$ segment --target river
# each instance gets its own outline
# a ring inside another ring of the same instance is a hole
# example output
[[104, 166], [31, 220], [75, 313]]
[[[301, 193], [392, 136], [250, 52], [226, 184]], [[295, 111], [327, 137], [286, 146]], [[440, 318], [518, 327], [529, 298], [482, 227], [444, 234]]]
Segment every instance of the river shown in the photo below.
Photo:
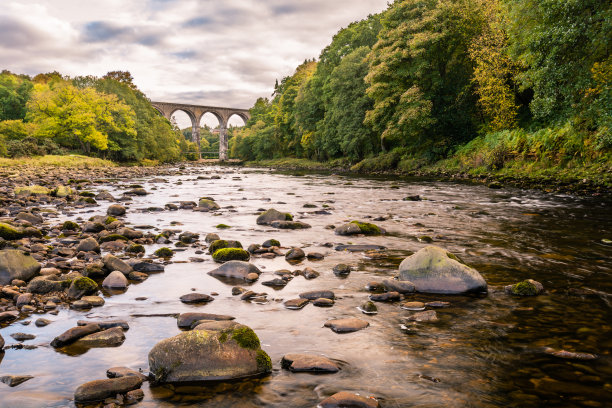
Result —
[[[370, 178], [339, 175], [283, 173], [253, 169], [194, 167], [175, 171], [163, 184], [146, 178], [94, 185], [89, 191], [107, 190], [117, 197], [135, 183], [143, 185], [150, 195], [133, 197], [124, 220], [129, 225], [188, 231], [204, 236], [212, 232], [247, 245], [275, 238], [286, 248], [296, 246], [326, 255], [323, 260], [291, 265], [282, 257], [250, 260], [265, 273], [248, 289], [268, 293], [267, 302], [247, 302], [231, 294], [232, 287], [205, 273], [217, 267], [208, 254], [196, 255], [197, 246], [176, 253], [164, 273], [151, 275], [144, 283], [133, 283], [124, 294], [105, 294], [106, 305], [83, 312], [63, 308], [48, 326], [22, 325], [23, 319], [0, 329], [0, 334], [12, 345], [11, 332], [36, 333], [35, 349], [7, 350], [0, 363], [0, 374], [27, 374], [35, 377], [13, 389], [0, 383], [0, 407], [71, 407], [75, 388], [86, 381], [105, 378], [105, 371], [113, 365], [148, 370], [147, 353], [159, 340], [179, 334], [175, 317], [158, 315], [195, 311], [228, 314], [255, 330], [275, 366], [271, 375], [257, 380], [184, 387], [154, 387], [144, 384], [145, 399], [138, 407], [311, 407], [341, 389], [379, 398], [382, 407], [605, 407], [612, 403], [612, 311], [609, 298], [612, 291], [612, 248], [601, 239], [612, 239], [612, 204], [600, 198], [579, 198], [518, 189], [493, 190], [481, 185], [396, 178]], [[413, 312], [400, 309], [397, 303], [378, 303], [377, 315], [364, 315], [356, 308], [368, 299], [367, 283], [394, 276], [401, 260], [429, 244], [425, 235], [482, 273], [490, 288], [487, 296], [409, 295], [414, 301], [449, 301], [450, 307], [436, 309], [439, 321], [419, 323], [404, 331], [401, 326]], [[131, 327], [122, 346], [77, 352], [59, 352], [48, 345], [52, 339], [82, 319], [125, 318]], [[341, 364], [340, 373], [321, 375], [291, 373], [280, 368], [280, 358], [290, 352], [306, 352], [325, 355]], [[312, 289], [333, 289], [338, 299], [331, 309], [309, 305], [301, 310], [285, 310], [282, 301]], [[259, 210], [271, 208], [288, 212], [313, 228], [294, 231], [272, 229], [255, 223]], [[342, 224], [353, 219], [373, 222], [388, 231], [384, 236], [341, 237], [325, 226]], [[195, 201], [204, 196], [213, 197], [222, 209], [212, 214], [187, 210], [150, 212], [145, 209], [183, 201]], [[320, 272], [318, 279], [306, 280], [299, 275], [278, 291], [260, 284], [281, 269], [302, 269], [308, 266]], [[370, 327], [355, 333], [337, 334], [322, 326], [328, 319], [355, 316], [369, 321]], [[535, 297], [512, 297], [502, 287], [531, 277], [544, 285], [545, 293]], [[335, 245], [348, 244], [376, 244], [388, 248], [376, 256], [334, 250]], [[178, 298], [194, 289], [202, 293], [218, 293], [213, 302], [199, 306], [184, 305]], [[58, 214], [58, 221], [106, 213], [108, 201], [99, 206]], [[586, 361], [559, 358], [544, 352], [548, 348], [596, 354], [598, 358]], [[340, 262], [354, 267], [346, 279], [335, 276], [331, 269]], [[403, 201], [404, 197], [419, 195], [423, 201]], [[204, 257], [204, 262], [189, 262], [189, 257]], [[223, 223], [232, 227], [222, 231], [214, 226]], [[149, 245], [147, 255], [163, 245]], [[325, 209], [329, 214], [314, 213]]]

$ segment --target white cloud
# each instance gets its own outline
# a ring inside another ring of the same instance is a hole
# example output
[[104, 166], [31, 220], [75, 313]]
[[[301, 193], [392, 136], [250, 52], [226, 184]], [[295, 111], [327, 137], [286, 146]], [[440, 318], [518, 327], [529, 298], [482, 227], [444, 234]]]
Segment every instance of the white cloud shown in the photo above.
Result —
[[102, 2], [84, 2], [80, 0], [54, 0], [4, 1], [0, 10], [0, 68], [32, 75], [56, 70], [67, 75], [103, 75], [110, 70], [130, 70], [136, 83], [151, 99], [247, 108], [251, 106], [257, 97], [270, 95], [275, 79], [288, 75], [305, 59], [316, 57], [340, 28], [386, 8], [387, 0], [300, 0], [222, 0], [106, 0]]

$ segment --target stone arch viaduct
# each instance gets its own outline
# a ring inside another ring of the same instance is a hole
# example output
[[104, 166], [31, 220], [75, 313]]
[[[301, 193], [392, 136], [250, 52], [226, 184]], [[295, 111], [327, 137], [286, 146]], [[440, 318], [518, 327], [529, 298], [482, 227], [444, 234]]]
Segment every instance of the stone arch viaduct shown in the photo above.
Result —
[[199, 155], [201, 159], [200, 144], [200, 123], [203, 116], [207, 113], [211, 113], [216, 117], [219, 122], [219, 159], [224, 162], [228, 157], [228, 145], [227, 130], [228, 122], [231, 116], [236, 115], [240, 117], [246, 123], [250, 117], [249, 111], [245, 109], [241, 109], [217, 107], [187, 104], [151, 101], [152, 106], [160, 112], [166, 119], [170, 120], [173, 114], [179, 110], [185, 112], [189, 117], [192, 123], [192, 139], [197, 143]]

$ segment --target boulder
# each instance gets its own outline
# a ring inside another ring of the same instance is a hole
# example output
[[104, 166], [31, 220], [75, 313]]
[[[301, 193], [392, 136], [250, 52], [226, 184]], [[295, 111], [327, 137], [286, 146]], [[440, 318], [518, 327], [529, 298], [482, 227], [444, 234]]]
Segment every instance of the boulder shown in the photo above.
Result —
[[341, 391], [327, 398], [319, 403], [318, 408], [378, 408], [380, 405], [377, 400], [371, 397], [366, 397], [356, 394], [344, 391]]
[[307, 229], [312, 227], [308, 224], [303, 222], [297, 221], [274, 221], [269, 224], [269, 225], [274, 228], [283, 229], [288, 229], [292, 230], [301, 229]]
[[41, 265], [33, 258], [29, 255], [25, 255], [22, 251], [10, 249], [0, 251], [0, 285], [8, 285], [15, 279], [26, 281], [28, 281], [41, 271]]
[[286, 253], [285, 258], [288, 261], [299, 261], [304, 259], [305, 255], [304, 251], [300, 248], [292, 248]]
[[112, 255], [108, 254], [103, 258], [104, 267], [109, 271], [118, 271], [122, 273], [127, 276], [133, 269], [129, 264], [118, 258]]
[[427, 246], [402, 261], [399, 268], [400, 280], [413, 282], [417, 292], [444, 294], [480, 293], [487, 291], [487, 283], [478, 271], [460, 262], [457, 257], [443, 249], [435, 246]]
[[261, 349], [258, 337], [249, 327], [241, 325], [232, 329], [221, 331], [196, 330], [182, 333], [176, 336], [163, 340], [155, 345], [148, 355], [150, 371], [157, 382], [169, 382], [173, 383], [182, 382], [231, 380], [262, 375], [270, 373], [272, 368], [269, 356]]
[[220, 277], [246, 280], [247, 276], [251, 273], [261, 274], [261, 271], [254, 265], [247, 262], [239, 261], [229, 261], [220, 266], [220, 267], [208, 272], [209, 275], [217, 277]]
[[220, 209], [220, 206], [214, 201], [210, 199], [204, 198], [203, 198], [199, 200], [198, 207], [205, 210], [210, 211], [215, 211]]
[[291, 221], [293, 217], [288, 213], [283, 213], [278, 211], [274, 209], [270, 209], [259, 215], [256, 221], [257, 225], [269, 225], [275, 221]]
[[544, 287], [540, 282], [530, 279], [512, 285], [505, 286], [505, 291], [510, 294], [517, 296], [536, 296], [544, 292]]
[[109, 206], [107, 210], [107, 214], [114, 217], [117, 216], [122, 216], [126, 214], [126, 210], [125, 207], [119, 204], [114, 204], [110, 206]]
[[114, 271], [106, 277], [102, 283], [102, 286], [106, 288], [117, 289], [125, 289], [128, 285], [128, 281], [124, 274], [119, 271]]
[[56, 275], [48, 275], [46, 276], [40, 276], [35, 278], [30, 281], [27, 287], [27, 291], [31, 293], [38, 294], [46, 294], [52, 292], [56, 292], [64, 290], [64, 282]]
[[284, 356], [281, 361], [281, 366], [283, 369], [287, 369], [293, 372], [302, 372], [325, 373], [335, 373], [340, 370], [339, 366], [334, 362], [326, 357], [307, 354], [295, 354], [291, 353]]
[[80, 241], [76, 248], [77, 253], [78, 252], [82, 251], [85, 252], [100, 252], [100, 247], [96, 239], [92, 237], [89, 237], [85, 239], [81, 241]]
[[114, 397], [118, 394], [124, 394], [141, 387], [143, 380], [136, 376], [123, 376], [123, 377], [91, 381], [79, 386], [75, 392], [75, 402], [79, 403], [88, 402], [100, 401], [105, 399]]
[[58, 336], [51, 342], [51, 346], [55, 348], [62, 347], [67, 345], [73, 343], [79, 339], [86, 336], [100, 331], [101, 327], [96, 324], [89, 324], [84, 326], [78, 326], [70, 329]]
[[212, 256], [214, 261], [220, 263], [231, 261], [248, 261], [250, 258], [250, 253], [240, 248], [221, 248], [214, 252]]
[[125, 340], [125, 336], [122, 328], [118, 327], [114, 327], [82, 337], [75, 342], [75, 346], [79, 346], [92, 348], [99, 347], [116, 347], [121, 345]]
[[73, 280], [68, 290], [67, 294], [69, 298], [74, 299], [79, 299], [84, 296], [88, 295], [92, 295], [96, 294], [98, 290], [98, 286], [96, 282], [91, 279], [87, 277], [80, 277]]
[[386, 279], [381, 282], [387, 291], [394, 291], [403, 294], [414, 293], [416, 289], [414, 284], [409, 281], [403, 281], [392, 279]]
[[43, 217], [37, 214], [34, 214], [30, 212], [19, 212], [15, 218], [18, 220], [26, 221], [34, 225], [42, 224], [44, 220]]

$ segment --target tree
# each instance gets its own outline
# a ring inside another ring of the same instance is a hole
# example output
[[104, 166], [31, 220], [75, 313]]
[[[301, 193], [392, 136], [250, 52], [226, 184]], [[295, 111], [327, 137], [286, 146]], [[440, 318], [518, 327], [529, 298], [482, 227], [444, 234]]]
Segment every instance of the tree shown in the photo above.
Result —
[[108, 149], [109, 145], [108, 134], [112, 132], [121, 134], [127, 137], [133, 137], [136, 133], [134, 127], [134, 113], [128, 106], [121, 102], [114, 96], [100, 93], [91, 88], [79, 89], [67, 82], [58, 82], [50, 85], [44, 84], [35, 85], [34, 92], [28, 104], [28, 119], [39, 124], [39, 135], [55, 139], [61, 143], [72, 145], [71, 141], [76, 141], [84, 153], [90, 153], [92, 148], [103, 151]]
[[27, 76], [18, 76], [13, 74], [8, 71], [3, 71], [0, 74], [0, 121], [7, 120], [21, 120], [25, 118], [26, 114], [26, 105], [32, 91], [33, 85]]

